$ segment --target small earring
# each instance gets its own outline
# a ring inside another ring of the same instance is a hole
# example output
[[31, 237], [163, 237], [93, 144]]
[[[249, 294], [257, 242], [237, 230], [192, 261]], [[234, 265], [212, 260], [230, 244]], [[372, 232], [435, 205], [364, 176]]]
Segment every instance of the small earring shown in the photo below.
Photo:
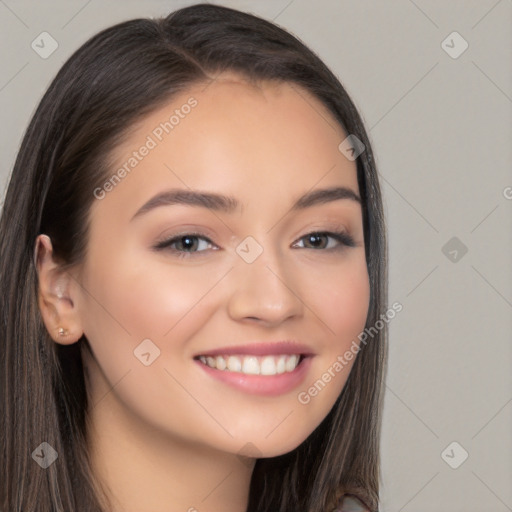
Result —
[[61, 328], [58, 329], [58, 333], [60, 336], [64, 336], [68, 334], [69, 332], [68, 330], [61, 327]]

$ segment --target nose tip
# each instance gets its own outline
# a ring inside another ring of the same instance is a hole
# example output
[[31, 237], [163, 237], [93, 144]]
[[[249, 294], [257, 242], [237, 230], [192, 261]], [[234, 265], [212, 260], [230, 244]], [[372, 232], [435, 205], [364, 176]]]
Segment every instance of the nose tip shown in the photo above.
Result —
[[289, 271], [287, 276], [281, 275], [279, 267], [275, 269], [266, 262], [262, 260], [251, 264], [242, 263], [233, 273], [232, 279], [234, 280], [233, 292], [230, 297], [228, 310], [231, 317], [237, 320], [247, 319], [272, 324], [280, 323], [291, 317], [301, 315], [303, 305], [297, 293], [293, 288], [293, 278]]

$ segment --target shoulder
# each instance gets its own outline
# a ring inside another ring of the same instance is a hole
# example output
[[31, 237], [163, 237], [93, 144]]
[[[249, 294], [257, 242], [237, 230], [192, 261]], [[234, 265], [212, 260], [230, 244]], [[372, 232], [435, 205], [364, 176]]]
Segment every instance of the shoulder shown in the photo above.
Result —
[[338, 506], [333, 512], [370, 512], [370, 511], [363, 502], [354, 496], [347, 495], [342, 497]]

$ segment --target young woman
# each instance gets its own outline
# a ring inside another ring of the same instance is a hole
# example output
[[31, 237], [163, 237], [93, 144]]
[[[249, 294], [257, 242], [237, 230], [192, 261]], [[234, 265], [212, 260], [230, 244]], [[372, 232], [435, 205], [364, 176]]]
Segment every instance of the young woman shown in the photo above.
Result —
[[386, 327], [373, 328], [387, 308], [386, 243], [380, 188], [369, 140], [355, 107], [340, 83], [315, 54], [286, 31], [255, 16], [219, 6], [199, 4], [173, 12], [164, 19], [134, 19], [101, 31], [78, 49], [63, 66], [45, 94], [27, 130], [12, 173], [0, 222], [0, 408], [0, 509], [5, 511], [170, 512], [319, 512], [378, 511], [380, 422], [386, 355]]

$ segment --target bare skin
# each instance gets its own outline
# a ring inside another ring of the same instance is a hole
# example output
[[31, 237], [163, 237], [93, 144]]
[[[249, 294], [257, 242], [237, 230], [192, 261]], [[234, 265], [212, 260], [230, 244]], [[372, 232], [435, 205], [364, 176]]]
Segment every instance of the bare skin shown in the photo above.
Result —
[[[361, 204], [351, 199], [340, 199], [290, 212], [294, 200], [313, 189], [347, 187], [359, 195], [355, 162], [348, 160], [337, 148], [347, 136], [320, 102], [295, 85], [268, 83], [255, 88], [236, 75], [222, 75], [209, 85], [195, 86], [139, 123], [124, 144], [113, 151], [113, 174], [171, 113], [193, 97], [198, 103], [118, 184], [93, 203], [87, 257], [78, 267], [63, 273], [52, 259], [51, 240], [41, 235], [38, 240], [39, 303], [46, 327], [57, 343], [74, 343], [85, 333], [93, 354], [83, 351], [91, 406], [90, 442], [95, 473], [110, 494], [115, 512], [245, 512], [247, 505], [250, 481], [256, 457], [271, 457], [288, 452], [303, 442], [328, 414], [347, 379], [355, 357], [306, 404], [298, 401], [298, 394], [316, 382], [351, 345], [365, 326], [370, 293], [365, 256]], [[305, 380], [293, 390], [274, 396], [250, 394], [211, 377], [193, 357], [214, 348], [279, 340], [296, 340], [307, 345], [314, 354]], [[197, 206], [163, 205], [134, 217], [139, 208], [157, 193], [173, 188], [214, 192], [235, 197], [241, 205], [229, 213]], [[178, 243], [158, 251], [152, 248], [162, 240], [200, 231], [191, 252]], [[147, 338], [160, 350], [160, 355], [147, 367], [133, 352]], [[264, 251], [248, 264], [235, 249], [250, 235]], [[326, 234], [319, 239], [317, 249], [306, 235], [336, 231], [342, 227], [355, 241], [350, 247]], [[56, 333], [61, 325], [70, 331], [63, 337]]]

